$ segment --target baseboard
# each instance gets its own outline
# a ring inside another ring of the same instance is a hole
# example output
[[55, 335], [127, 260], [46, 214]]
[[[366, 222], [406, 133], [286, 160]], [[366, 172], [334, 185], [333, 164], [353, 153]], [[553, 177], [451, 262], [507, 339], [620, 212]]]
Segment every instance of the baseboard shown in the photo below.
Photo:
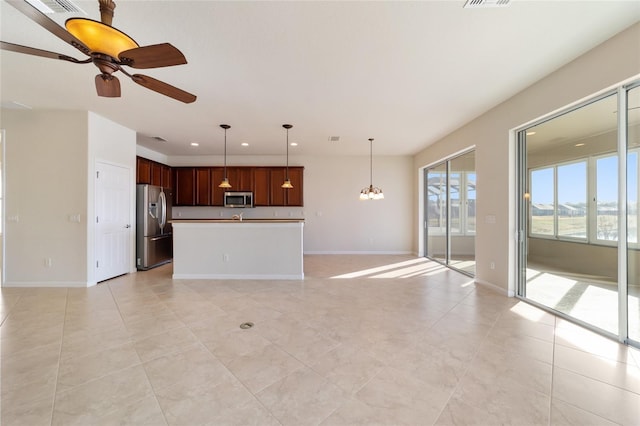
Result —
[[411, 255], [414, 253], [411, 251], [306, 251], [302, 254], [307, 255]]
[[504, 289], [492, 283], [482, 280], [477, 279], [473, 280], [478, 284], [486, 288], [499, 293], [507, 297], [514, 297], [515, 295], [513, 291], [507, 290]]
[[82, 282], [71, 282], [67, 281], [61, 282], [15, 282], [10, 281], [2, 283], [2, 287], [23, 288], [86, 288], [92, 286], [92, 283]]

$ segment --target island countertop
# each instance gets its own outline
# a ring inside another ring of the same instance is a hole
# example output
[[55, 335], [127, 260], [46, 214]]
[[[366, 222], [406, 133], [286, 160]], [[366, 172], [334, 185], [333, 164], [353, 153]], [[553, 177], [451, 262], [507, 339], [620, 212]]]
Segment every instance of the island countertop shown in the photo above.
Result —
[[306, 220], [299, 218], [281, 218], [283, 219], [275, 218], [248, 218], [240, 220], [238, 219], [220, 218], [218, 219], [215, 218], [211, 219], [171, 219], [169, 223], [177, 224], [182, 223], [271, 223], [296, 223], [303, 222]]

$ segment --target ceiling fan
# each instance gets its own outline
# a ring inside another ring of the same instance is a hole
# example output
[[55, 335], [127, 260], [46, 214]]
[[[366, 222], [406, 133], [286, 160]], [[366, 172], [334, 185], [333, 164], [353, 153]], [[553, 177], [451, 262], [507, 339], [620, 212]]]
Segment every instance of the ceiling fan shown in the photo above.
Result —
[[53, 34], [74, 47], [90, 58], [81, 60], [62, 54], [1, 41], [0, 48], [6, 50], [48, 58], [67, 61], [78, 64], [94, 63], [101, 72], [94, 78], [98, 96], [107, 97], [121, 97], [120, 82], [114, 73], [120, 71], [138, 84], [151, 90], [185, 103], [191, 103], [196, 100], [196, 96], [162, 81], [142, 74], [130, 74], [122, 66], [140, 69], [154, 68], [186, 64], [186, 59], [180, 51], [169, 43], [165, 43], [141, 47], [126, 34], [111, 26], [115, 4], [113, 0], [99, 0], [101, 18], [101, 22], [83, 18], [71, 18], [66, 21], [64, 28], [25, 0], [5, 0], [22, 13]]

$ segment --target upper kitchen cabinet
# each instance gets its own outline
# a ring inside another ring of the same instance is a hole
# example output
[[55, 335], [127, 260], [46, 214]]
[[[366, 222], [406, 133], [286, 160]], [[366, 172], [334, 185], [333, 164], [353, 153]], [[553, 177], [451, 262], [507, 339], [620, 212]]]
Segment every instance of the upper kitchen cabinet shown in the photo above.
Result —
[[253, 179], [254, 185], [253, 189], [254, 197], [253, 195], [254, 206], [270, 206], [270, 168], [266, 167], [253, 167]]
[[207, 206], [211, 205], [212, 190], [211, 173], [211, 168], [207, 167], [199, 167], [194, 169], [195, 181], [195, 205], [202, 206]]
[[270, 180], [270, 206], [303, 206], [303, 167], [289, 167], [289, 175], [293, 188], [285, 189], [280, 186], [285, 182], [286, 174], [286, 167], [272, 167], [269, 174]]
[[242, 191], [247, 192], [253, 190], [253, 184], [254, 180], [253, 169], [252, 167], [227, 167], [227, 171], [229, 182], [233, 188], [228, 189], [228, 191]]
[[174, 176], [173, 180], [174, 186], [174, 205], [179, 206], [191, 206], [196, 205], [196, 199], [195, 192], [196, 188], [195, 175], [195, 168], [191, 167], [179, 167], [174, 169]]
[[162, 186], [162, 168], [161, 164], [155, 162], [151, 162], [151, 184], [154, 185], [158, 186]]
[[229, 191], [254, 192], [254, 206], [303, 206], [303, 167], [289, 167], [289, 175], [293, 188], [284, 190], [281, 186], [285, 179], [286, 167], [227, 167], [227, 176], [232, 187], [227, 189], [218, 187], [224, 177], [224, 167], [178, 167], [173, 169], [174, 206], [224, 206], [224, 192]]
[[285, 189], [286, 193], [286, 206], [303, 206], [303, 175], [304, 167], [289, 167], [289, 177], [293, 187], [289, 189]]
[[233, 190], [233, 188], [230, 189], [218, 187], [224, 178], [224, 167], [211, 167], [211, 204], [214, 206], [224, 206], [224, 192], [226, 191]]
[[141, 157], [136, 157], [136, 182], [139, 184], [151, 184], [151, 160], [146, 159]]
[[160, 186], [167, 188], [172, 188], [172, 170], [169, 166], [141, 157], [137, 157], [136, 166], [136, 183], [141, 184], [150, 184]]

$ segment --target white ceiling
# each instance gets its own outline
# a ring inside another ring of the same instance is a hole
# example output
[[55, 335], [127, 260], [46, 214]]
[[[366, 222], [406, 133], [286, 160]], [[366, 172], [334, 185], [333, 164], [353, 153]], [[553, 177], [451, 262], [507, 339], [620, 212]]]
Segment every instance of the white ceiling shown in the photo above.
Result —
[[[199, 96], [194, 104], [184, 104], [138, 86], [121, 73], [122, 97], [113, 99], [96, 96], [93, 76], [99, 72], [92, 64], [82, 65], [2, 51], [0, 55], [0, 95], [2, 103], [17, 102], [38, 109], [88, 109], [138, 132], [138, 144], [168, 155], [222, 154], [222, 122], [233, 126], [227, 133], [229, 155], [275, 155], [285, 153], [283, 123], [293, 123], [289, 140], [300, 144], [289, 152], [293, 155], [369, 155], [368, 137], [374, 137], [374, 155], [409, 155], [417, 152], [634, 23], [640, 21], [640, 1], [534, 1], [512, 0], [509, 7], [463, 9], [464, 0], [408, 2], [392, 1], [317, 2], [305, 1], [272, 2], [268, 1], [146, 1], [118, 0], [113, 25], [143, 45], [170, 42], [184, 53], [189, 64], [174, 67], [136, 71], [162, 80]], [[72, 48], [2, 1], [0, 5], [0, 40], [57, 52], [84, 59], [80, 52]], [[99, 20], [97, 0], [75, 2], [92, 18]], [[60, 24], [76, 14], [50, 15]], [[160, 136], [168, 142], [154, 141], [150, 136]], [[340, 136], [340, 142], [329, 142], [330, 136]], [[201, 144], [194, 149], [189, 142]]]

